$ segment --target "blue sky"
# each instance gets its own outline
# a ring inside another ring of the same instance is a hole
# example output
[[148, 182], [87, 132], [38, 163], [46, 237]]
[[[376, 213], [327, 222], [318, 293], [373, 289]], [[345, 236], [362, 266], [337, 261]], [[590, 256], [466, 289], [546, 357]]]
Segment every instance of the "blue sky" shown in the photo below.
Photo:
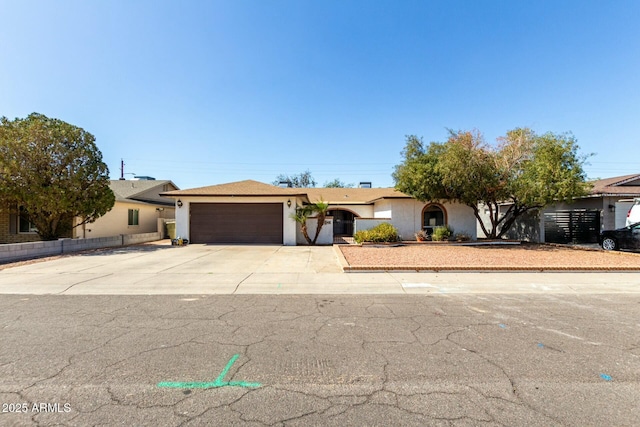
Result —
[[374, 186], [392, 186], [392, 167], [400, 162], [406, 134], [415, 134], [427, 141], [444, 141], [448, 129], [479, 129], [490, 143], [514, 127], [527, 126], [538, 132], [573, 132], [584, 154], [595, 153], [586, 169], [591, 178], [640, 173], [640, 34], [638, 1], [453, 0], [441, 1], [258, 0], [198, 1], [81, 0], [29, 1], [0, 0], [3, 20], [0, 29], [0, 116], [15, 118], [37, 112], [72, 123], [92, 133], [114, 180], [119, 176], [120, 158], [125, 158], [125, 172], [172, 180], [182, 189], [246, 179], [272, 182], [279, 173], [295, 174], [308, 169], [320, 184], [337, 177], [348, 183], [372, 181]]

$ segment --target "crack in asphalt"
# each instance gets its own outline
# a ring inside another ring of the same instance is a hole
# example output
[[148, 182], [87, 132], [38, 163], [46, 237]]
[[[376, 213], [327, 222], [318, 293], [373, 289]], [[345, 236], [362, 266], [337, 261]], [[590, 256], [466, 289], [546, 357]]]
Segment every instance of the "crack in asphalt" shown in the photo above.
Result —
[[[70, 341], [74, 353], [65, 357], [54, 355], [53, 361], [63, 361], [53, 374], [36, 380], [14, 392], [21, 400], [31, 402], [61, 382], [72, 380], [77, 364], [107, 353], [121, 356], [100, 361], [100, 370], [89, 378], [104, 378], [95, 387], [106, 390], [110, 403], [99, 402], [89, 410], [77, 410], [66, 421], [80, 423], [105, 412], [105, 408], [130, 407], [140, 409], [171, 408], [176, 426], [214, 419], [220, 414], [238, 422], [251, 422], [260, 425], [312, 424], [323, 418], [341, 423], [358, 414], [381, 410], [418, 420], [457, 423], [509, 425], [489, 402], [516, 405], [552, 424], [567, 422], [529, 399], [520, 389], [520, 381], [494, 356], [482, 350], [483, 336], [490, 336], [503, 317], [493, 317], [497, 311], [518, 311], [518, 307], [504, 305], [482, 312], [467, 309], [464, 298], [461, 304], [439, 307], [432, 296], [413, 305], [397, 298], [369, 297], [339, 298], [335, 297], [264, 298], [253, 296], [205, 298], [175, 306], [176, 297], [157, 298], [159, 308], [132, 297], [125, 307], [88, 307], [50, 316], [57, 334], [67, 330], [72, 338], [78, 325], [86, 327], [88, 332], [114, 334], [101, 342], [78, 351], [78, 345]], [[250, 376], [269, 366], [264, 353], [285, 359], [287, 353], [307, 349], [318, 351], [314, 362], [300, 365], [282, 363], [264, 374], [267, 381], [258, 389], [228, 391], [219, 389], [180, 394], [141, 386], [141, 392], [127, 391], [126, 382], [115, 382], [109, 378], [117, 372], [157, 361], [190, 343], [198, 346], [193, 355], [222, 345], [242, 355], [228, 375], [229, 379], [255, 380]], [[452, 369], [458, 369], [456, 363], [448, 365], [447, 343], [471, 356], [454, 356], [462, 363], [495, 368], [506, 381], [507, 386], [497, 386], [493, 392], [480, 384], [465, 384], [464, 378], [450, 385], [435, 383], [426, 375], [404, 378], [400, 373], [404, 357], [419, 352], [434, 356], [423, 359], [443, 362]], [[562, 330], [562, 325], [549, 327], [534, 324], [531, 317], [526, 322], [509, 316], [511, 330], [547, 332]], [[33, 321], [27, 312], [14, 318], [9, 333], [30, 333]], [[148, 334], [172, 336], [173, 344], [156, 346], [151, 340], [141, 341], [138, 348], [122, 347]], [[632, 353], [640, 347], [635, 337], [627, 337], [626, 345], [602, 345], [626, 353], [632, 363], [639, 356]], [[440, 402], [459, 402], [449, 414], [420, 405], [433, 400]], [[544, 343], [544, 349], [570, 358], [572, 350]], [[276, 406], [280, 395], [292, 405], [275, 413], [260, 411]], [[362, 363], [357, 365], [339, 356], [347, 350], [362, 358]], [[604, 318], [593, 322], [594, 327], [605, 328], [612, 313], [603, 313]], [[45, 414], [31, 416], [32, 424], [46, 423]], [[336, 360], [330, 369], [318, 361], [324, 357]], [[492, 303], [475, 299], [473, 303], [483, 309]], [[589, 332], [584, 330], [578, 342], [588, 343]], [[73, 389], [73, 383], [66, 395], [75, 396], [82, 388]], [[287, 369], [293, 369], [291, 377], [298, 381], [287, 382]], [[20, 359], [14, 358], [0, 367], [7, 367]], [[494, 395], [507, 390], [509, 398]], [[212, 398], [212, 402], [201, 402], [207, 396]], [[395, 334], [385, 333], [388, 326]], [[567, 315], [567, 329], [572, 325]], [[216, 403], [215, 396], [225, 397]]]

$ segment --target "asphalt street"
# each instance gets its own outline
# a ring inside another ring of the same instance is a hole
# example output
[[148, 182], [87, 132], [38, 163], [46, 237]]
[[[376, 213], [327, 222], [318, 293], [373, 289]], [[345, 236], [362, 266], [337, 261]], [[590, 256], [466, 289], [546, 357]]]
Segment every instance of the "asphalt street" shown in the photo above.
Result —
[[481, 426], [640, 426], [640, 294], [472, 294], [419, 295], [96, 295], [0, 295], [0, 425], [146, 425], [151, 426], [266, 425]]

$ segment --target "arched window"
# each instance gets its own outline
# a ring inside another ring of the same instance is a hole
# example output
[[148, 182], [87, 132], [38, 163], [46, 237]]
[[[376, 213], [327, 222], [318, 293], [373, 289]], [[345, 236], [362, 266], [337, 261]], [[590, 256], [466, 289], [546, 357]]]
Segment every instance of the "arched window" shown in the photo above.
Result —
[[422, 215], [422, 226], [426, 233], [430, 235], [436, 227], [444, 226], [447, 225], [447, 214], [445, 208], [439, 204], [434, 203], [428, 205], [423, 208]]

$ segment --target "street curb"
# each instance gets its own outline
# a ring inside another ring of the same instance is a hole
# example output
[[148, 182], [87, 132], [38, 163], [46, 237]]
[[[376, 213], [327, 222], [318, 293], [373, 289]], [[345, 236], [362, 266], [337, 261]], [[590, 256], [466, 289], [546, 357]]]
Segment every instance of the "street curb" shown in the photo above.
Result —
[[[341, 262], [341, 266], [344, 273], [370, 272], [373, 273], [378, 272], [382, 273], [405, 272], [640, 272], [640, 266], [623, 267], [609, 266], [600, 267], [596, 266], [577, 267], [573, 266], [568, 266], [564, 267], [560, 266], [520, 266], [516, 267], [512, 266], [492, 266], [488, 267], [480, 266], [431, 266], [427, 265], [421, 266], [412, 265], [406, 266], [397, 265], [369, 266], [350, 265], [337, 245], [333, 247], [339, 255]], [[620, 251], [607, 251], [597, 248], [586, 248], [581, 246], [573, 245], [550, 243], [540, 243], [540, 245], [576, 250], [582, 250], [620, 255], [631, 255], [640, 257], [640, 253]], [[507, 244], [513, 244], [511, 241]]]
[[346, 272], [349, 267], [349, 265], [344, 255], [340, 249], [339, 246], [334, 244], [333, 247], [334, 252], [336, 255], [339, 264], [342, 269], [343, 272]]
[[468, 267], [452, 266], [448, 267], [412, 266], [347, 266], [342, 268], [345, 273], [368, 272], [438, 272], [444, 271], [449, 272], [530, 272], [534, 271], [541, 272], [636, 272], [640, 272], [640, 266], [636, 267], [585, 267], [581, 268], [571, 267], [487, 267]]
[[601, 252], [609, 254], [624, 255], [631, 255], [640, 257], [640, 252], [623, 251], [619, 250], [608, 251], [601, 248], [600, 247], [596, 248], [586, 247], [577, 245], [569, 244], [549, 243], [545, 242], [539, 244], [543, 245], [576, 250], [581, 250], [595, 252]]

